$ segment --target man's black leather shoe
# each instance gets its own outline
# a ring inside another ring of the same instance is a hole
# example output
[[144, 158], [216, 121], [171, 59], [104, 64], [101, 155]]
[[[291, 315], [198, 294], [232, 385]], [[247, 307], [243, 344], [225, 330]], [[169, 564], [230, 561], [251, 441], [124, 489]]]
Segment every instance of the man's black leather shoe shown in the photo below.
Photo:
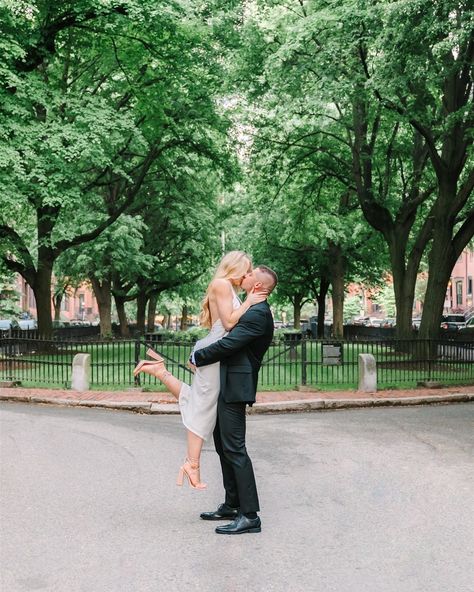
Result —
[[219, 506], [216, 511], [212, 512], [204, 512], [200, 514], [201, 519], [206, 520], [232, 520], [238, 517], [239, 513], [239, 508], [231, 508], [224, 503]]
[[241, 513], [234, 521], [229, 524], [222, 526], [217, 527], [215, 530], [216, 533], [221, 534], [232, 534], [255, 533], [261, 532], [261, 521], [259, 517], [252, 519], [248, 518]]

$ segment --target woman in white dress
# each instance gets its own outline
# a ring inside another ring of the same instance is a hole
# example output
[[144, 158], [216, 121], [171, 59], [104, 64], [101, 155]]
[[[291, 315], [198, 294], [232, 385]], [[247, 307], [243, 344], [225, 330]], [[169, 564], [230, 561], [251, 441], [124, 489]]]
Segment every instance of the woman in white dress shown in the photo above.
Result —
[[[182, 485], [185, 475], [191, 487], [198, 489], [205, 489], [206, 485], [200, 481], [200, 459], [203, 442], [209, 439], [214, 429], [217, 415], [217, 403], [220, 387], [220, 364], [217, 363], [197, 368], [190, 386], [173, 376], [166, 368], [163, 359], [150, 348], [146, 353], [156, 361], [145, 360], [140, 362], [134, 370], [134, 375], [144, 372], [157, 377], [178, 400], [183, 423], [187, 429], [187, 457], [179, 472], [177, 484]], [[235, 326], [242, 315], [253, 305], [266, 300], [267, 292], [250, 293], [242, 304], [236, 293], [246, 275], [252, 272], [251, 258], [245, 253], [240, 251], [232, 251], [225, 255], [220, 262], [203, 300], [200, 318], [201, 324], [210, 329], [209, 333], [195, 344], [194, 350], [202, 349], [223, 337]]]

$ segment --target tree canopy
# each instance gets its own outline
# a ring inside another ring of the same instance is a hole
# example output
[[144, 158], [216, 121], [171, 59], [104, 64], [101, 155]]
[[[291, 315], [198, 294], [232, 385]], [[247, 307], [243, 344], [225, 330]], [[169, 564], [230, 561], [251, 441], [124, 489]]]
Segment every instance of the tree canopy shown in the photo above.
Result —
[[35, 292], [41, 333], [51, 333], [52, 275], [67, 270], [92, 282], [101, 310], [102, 333], [109, 333], [111, 301], [114, 297], [125, 333], [125, 302], [136, 299], [140, 329], [152, 324], [158, 300], [164, 291], [193, 292], [185, 286], [201, 281], [225, 248], [248, 249], [257, 261], [275, 266], [281, 280], [274, 302], [292, 302], [296, 320], [303, 301], [317, 301], [322, 327], [326, 294], [332, 295], [334, 335], [342, 335], [345, 287], [352, 281], [382, 284], [387, 273], [392, 277], [399, 338], [410, 336], [417, 279], [426, 261], [428, 273], [420, 335], [436, 337], [451, 269], [474, 234], [474, 92], [474, 0], [295, 0], [230, 0], [85, 0], [51, 3], [40, 0], [3, 0], [0, 4], [2, 30], [0, 72], [0, 259], [7, 271], [21, 274]]

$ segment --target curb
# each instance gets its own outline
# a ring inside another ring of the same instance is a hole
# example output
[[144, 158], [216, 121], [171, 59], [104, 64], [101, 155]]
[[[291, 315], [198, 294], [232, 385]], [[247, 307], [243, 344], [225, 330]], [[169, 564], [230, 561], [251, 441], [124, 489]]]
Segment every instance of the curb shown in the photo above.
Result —
[[[289, 413], [357, 408], [390, 406], [394, 407], [405, 406], [439, 404], [469, 402], [474, 401], [474, 393], [459, 393], [450, 395], [415, 397], [393, 398], [374, 398], [294, 400], [269, 403], [258, 403], [247, 409], [248, 415]], [[0, 394], [0, 402], [14, 402], [76, 407], [100, 408], [129, 411], [145, 414], [168, 415], [179, 415], [179, 405], [148, 402], [122, 402], [66, 399], [31, 396], [16, 396], [8, 394]]]
[[248, 414], [281, 413], [319, 411], [338, 409], [360, 408], [390, 406], [392, 407], [403, 406], [424, 405], [469, 402], [474, 401], [474, 394], [459, 393], [452, 395], [377, 399], [366, 398], [350, 399], [329, 399], [284, 401], [276, 403], [263, 403], [257, 404], [248, 410]]

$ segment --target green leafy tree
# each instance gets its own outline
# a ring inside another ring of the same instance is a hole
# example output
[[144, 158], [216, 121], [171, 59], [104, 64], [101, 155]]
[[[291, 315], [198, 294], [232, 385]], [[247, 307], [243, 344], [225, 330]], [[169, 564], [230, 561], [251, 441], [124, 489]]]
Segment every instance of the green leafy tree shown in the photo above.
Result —
[[72, 3], [49, 3], [38, 0], [29, 4], [4, 3], [0, 10], [3, 58], [1, 66], [0, 151], [0, 254], [9, 269], [21, 274], [33, 289], [37, 303], [39, 330], [46, 335], [51, 333], [51, 279], [54, 263], [63, 252], [93, 240], [130, 208], [142, 191], [145, 181], [162, 173], [159, 163], [167, 152], [178, 147], [189, 153], [203, 153], [211, 147], [215, 137], [226, 132], [226, 125], [211, 97], [221, 75], [217, 60], [217, 48], [210, 35], [210, 29], [190, 4], [132, 0], [117, 2], [91, 0]]
[[[249, 236], [242, 236], [242, 223], [236, 233], [243, 242], [248, 241], [257, 261], [272, 262], [281, 279], [277, 294], [292, 301], [296, 326], [298, 327], [301, 307], [308, 298], [318, 302], [318, 328], [321, 335], [324, 328], [325, 304], [326, 295], [331, 292], [333, 303], [334, 318], [333, 329], [336, 336], [342, 336], [344, 291], [346, 284], [356, 276], [368, 280], [381, 273], [386, 262], [384, 250], [377, 238], [371, 235], [345, 184], [345, 174], [340, 165], [332, 163], [330, 156], [317, 150], [309, 150], [305, 143], [289, 143], [287, 121], [291, 108], [277, 104], [272, 94], [267, 102], [261, 101], [257, 110], [252, 104], [240, 115], [241, 119], [252, 122], [252, 140], [247, 142], [244, 164], [248, 189], [238, 198], [243, 208], [256, 208], [256, 213], [248, 215], [244, 224]], [[308, 122], [295, 117], [291, 124], [305, 126]]]
[[5, 319], [16, 318], [21, 311], [19, 304], [19, 294], [16, 288], [15, 281], [15, 275], [7, 269], [0, 263], [0, 318]]
[[381, 305], [383, 309], [385, 314], [390, 317], [396, 317], [396, 305], [395, 294], [393, 289], [393, 285], [387, 284], [375, 295], [374, 301]]
[[84, 245], [70, 249], [59, 258], [55, 269], [59, 271], [68, 269], [68, 284], [78, 285], [83, 282], [90, 282], [96, 298], [99, 310], [101, 336], [110, 337], [112, 333], [111, 319], [112, 303], [112, 285], [114, 276], [119, 275], [125, 281], [134, 281], [140, 271], [151, 267], [151, 261], [143, 255], [142, 220], [128, 215], [122, 215], [118, 220], [104, 231], [100, 236]]
[[344, 304], [344, 322], [346, 323], [352, 320], [360, 315], [362, 307], [362, 300], [360, 296], [350, 296], [345, 299]]
[[[472, 143], [472, 37], [471, 2], [451, 2], [413, 1], [394, 4], [388, 1], [354, 2], [303, 2], [289, 10], [286, 2], [255, 3], [259, 8], [251, 14], [244, 32], [243, 70], [240, 77], [245, 82], [248, 96], [256, 102], [261, 112], [262, 96], [284, 131], [276, 136], [273, 129], [268, 128], [267, 141], [278, 143], [285, 150], [299, 151], [299, 161], [315, 168], [314, 177], [329, 176], [339, 180], [357, 200], [366, 220], [383, 236], [389, 251], [397, 304], [397, 330], [399, 337], [411, 334], [411, 315], [417, 274], [424, 251], [430, 250], [430, 282], [440, 287], [429, 294], [438, 304], [429, 307], [434, 313], [424, 313], [426, 336], [437, 334], [442, 302], [452, 264], [473, 231], [472, 206], [472, 158], [469, 150]], [[293, 168], [288, 170], [289, 179], [294, 173]]]

